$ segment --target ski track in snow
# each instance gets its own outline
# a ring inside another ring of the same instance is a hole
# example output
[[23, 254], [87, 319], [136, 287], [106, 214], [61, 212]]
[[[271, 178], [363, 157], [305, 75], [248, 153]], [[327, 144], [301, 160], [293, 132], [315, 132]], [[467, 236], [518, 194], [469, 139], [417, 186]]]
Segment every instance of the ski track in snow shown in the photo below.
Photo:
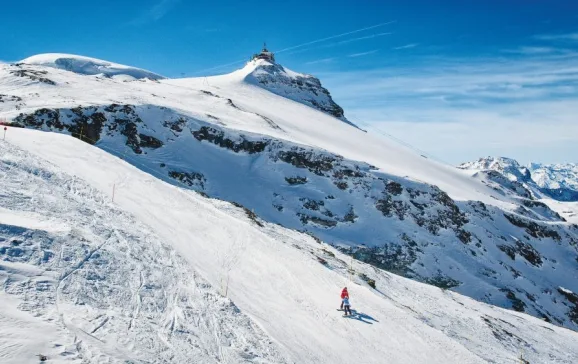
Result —
[[[36, 354], [48, 355], [50, 362], [133, 363], [184, 363], [286, 363], [275, 344], [227, 299], [220, 296], [211, 286], [198, 276], [172, 248], [164, 243], [148, 228], [107, 201], [107, 197], [77, 178], [62, 173], [53, 166], [4, 143], [0, 148], [2, 158], [0, 165], [2, 218], [12, 212], [10, 221], [0, 219], [0, 282], [3, 288], [0, 294], [0, 363], [34, 362]], [[42, 215], [60, 229], [53, 231], [39, 219]]]
[[[22, 225], [41, 215], [60, 222], [58, 231], [36, 230], [16, 224], [2, 230], [1, 247], [12, 247], [15, 239], [22, 238], [21, 253], [2, 254], [3, 295], [11, 296], [11, 312], [17, 312], [16, 306], [50, 327], [60, 346], [48, 350], [49, 342], [37, 343], [31, 356], [42, 350], [53, 356], [66, 348], [66, 360], [98, 362], [164, 362], [425, 363], [516, 363], [520, 350], [533, 363], [575, 363], [578, 359], [578, 334], [525, 315], [486, 305], [450, 292], [401, 278], [355, 261], [305, 235], [269, 223], [259, 228], [246, 218], [244, 211], [224, 201], [206, 199], [191, 191], [169, 185], [102, 151], [65, 135], [13, 129], [8, 143], [0, 143], [4, 214], [14, 210], [13, 225], [23, 215]], [[344, 319], [337, 310], [340, 289], [349, 286], [356, 317]], [[0, 348], [0, 358], [17, 363], [12, 350]], [[360, 272], [375, 280], [377, 290], [372, 290], [359, 277]], [[115, 204], [110, 203], [111, 186], [122, 179], [122, 187], [117, 186]], [[228, 281], [228, 294], [236, 306], [218, 294]], [[30, 270], [18, 274], [7, 268], [16, 264]], [[53, 278], [39, 283], [38, 271]], [[317, 257], [323, 258], [327, 264], [320, 264]], [[13, 339], [18, 346], [27, 344]]]

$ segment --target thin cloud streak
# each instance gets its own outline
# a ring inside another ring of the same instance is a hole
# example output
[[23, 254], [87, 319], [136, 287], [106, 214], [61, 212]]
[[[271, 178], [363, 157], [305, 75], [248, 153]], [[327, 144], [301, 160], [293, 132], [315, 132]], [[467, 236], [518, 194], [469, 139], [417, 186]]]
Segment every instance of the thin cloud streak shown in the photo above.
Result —
[[[277, 54], [292, 50], [298, 49], [296, 51], [288, 53], [287, 55], [298, 53], [305, 51], [319, 48], [320, 47], [315, 47], [302, 50], [301, 48], [306, 46], [320, 43], [329, 40], [338, 38], [357, 33], [391, 24], [392, 24], [398, 21], [394, 20], [371, 26], [340, 34], [316, 40], [304, 43], [299, 45], [293, 46], [279, 50], [273, 52]], [[240, 64], [246, 62], [246, 59], [243, 59], [209, 68], [197, 71], [192, 73], [194, 75], [198, 75], [207, 72], [213, 71]], [[305, 63], [308, 64], [313, 64], [311, 63]]]
[[138, 17], [130, 22], [131, 25], [142, 25], [150, 23], [155, 22], [161, 19], [173, 9], [181, 0], [161, 0], [155, 4]]
[[578, 41], [578, 32], [574, 33], [558, 34], [544, 34], [535, 36], [534, 38], [539, 40], [554, 41]]
[[359, 57], [360, 57], [377, 53], [380, 50], [375, 50], [364, 52], [351, 54], [346, 57], [354, 58]]
[[386, 22], [367, 27], [352, 31], [316, 40], [308, 42], [298, 45], [279, 50], [274, 52], [278, 54], [291, 50], [304, 47], [310, 45], [319, 43], [338, 38], [357, 33], [380, 27], [391, 24], [396, 22], [396, 20]]
[[410, 43], [412, 44], [408, 44], [401, 46], [392, 48], [395, 50], [398, 50], [414, 48], [418, 46], [420, 44], [416, 43]]
[[368, 39], [371, 39], [384, 36], [394, 34], [391, 32], [382, 32], [384, 33], [379, 33], [361, 37], [346, 40], [327, 45], [325, 46], [327, 47], [331, 47], [339, 45], [348, 44], [350, 43]]
[[335, 58], [323, 58], [325, 59], [320, 59], [312, 61], [307, 62], [304, 64], [309, 65], [324, 63], [329, 63], [335, 60]]

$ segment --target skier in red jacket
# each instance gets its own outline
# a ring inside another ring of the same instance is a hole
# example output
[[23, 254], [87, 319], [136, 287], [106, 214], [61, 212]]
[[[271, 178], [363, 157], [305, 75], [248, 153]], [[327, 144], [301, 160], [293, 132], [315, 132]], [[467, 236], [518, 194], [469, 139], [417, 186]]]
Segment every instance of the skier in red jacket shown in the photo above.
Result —
[[349, 300], [349, 294], [347, 288], [348, 287], [344, 287], [341, 293], [341, 298], [342, 300], [340, 308], [342, 311], [344, 307], [343, 299], [345, 298], [348, 298]]

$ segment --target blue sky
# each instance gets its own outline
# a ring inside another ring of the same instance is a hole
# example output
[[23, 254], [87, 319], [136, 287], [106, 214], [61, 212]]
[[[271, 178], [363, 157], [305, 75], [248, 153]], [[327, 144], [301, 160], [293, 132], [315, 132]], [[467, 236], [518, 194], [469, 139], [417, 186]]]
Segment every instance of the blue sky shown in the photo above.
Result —
[[493, 0], [324, 1], [216, 1], [148, 0], [138, 2], [105, 0], [86, 2], [55, 0], [50, 2], [30, 0], [25, 6], [12, 1], [2, 5], [2, 38], [0, 42], [0, 60], [15, 61], [38, 53], [55, 52], [80, 54], [145, 68], [170, 77], [192, 76], [227, 72], [237, 68], [266, 41], [273, 51], [309, 44], [278, 53], [277, 60], [292, 70], [318, 75], [352, 121], [405, 141], [442, 160], [453, 163], [488, 155], [505, 155], [527, 162], [578, 162], [578, 0]]

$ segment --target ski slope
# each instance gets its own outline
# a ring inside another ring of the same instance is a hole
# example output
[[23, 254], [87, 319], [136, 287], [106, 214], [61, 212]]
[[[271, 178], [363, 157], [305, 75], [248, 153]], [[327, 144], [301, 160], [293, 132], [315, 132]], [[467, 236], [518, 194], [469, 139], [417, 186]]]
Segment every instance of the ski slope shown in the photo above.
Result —
[[[103, 218], [105, 225], [117, 222], [127, 231], [129, 241], [113, 243], [116, 253], [97, 258], [94, 254], [82, 258], [83, 266], [73, 265], [80, 274], [60, 273], [60, 282], [74, 276], [76, 283], [66, 290], [57, 284], [46, 289], [56, 295], [70, 293], [59, 314], [49, 314], [54, 308], [37, 307], [34, 314], [47, 320], [30, 327], [36, 328], [60, 316], [64, 326], [53, 323], [52, 332], [59, 334], [63, 343], [83, 341], [71, 360], [78, 360], [86, 355], [96, 361], [186, 362], [401, 363], [516, 363], [520, 350], [532, 362], [575, 363], [578, 359], [578, 334], [526, 315], [500, 309], [445, 291], [402, 278], [354, 261], [305, 235], [269, 223], [260, 227], [241, 210], [223, 201], [206, 199], [194, 192], [170, 185], [101, 150], [66, 135], [11, 128], [6, 141], [1, 144], [2, 165], [10, 167], [2, 175], [6, 183], [1, 223], [48, 231], [46, 221], [58, 229], [69, 227], [84, 228], [83, 236], [101, 246], [107, 230], [98, 226]], [[135, 315], [125, 301], [130, 301], [133, 272], [128, 268], [134, 265], [154, 276], [156, 270], [165, 268], [159, 278], [165, 290], [196, 272], [213, 287], [187, 290], [186, 299], [195, 305], [204, 305], [209, 312], [220, 313], [225, 325], [215, 332], [211, 326], [191, 325], [200, 315], [177, 315], [174, 306], [162, 306], [164, 292], [150, 302], [149, 311], [136, 334], [127, 331], [127, 325]], [[207, 302], [207, 294], [218, 302], [214, 290], [226, 292], [232, 301], [254, 324], [239, 325], [233, 313]], [[349, 287], [353, 308], [358, 312], [355, 319], [343, 318], [337, 310], [340, 289], [345, 285]], [[187, 346], [187, 327], [196, 326], [195, 337], [217, 335], [220, 339], [198, 351]], [[33, 271], [39, 264], [30, 259], [24, 268], [13, 274], [4, 261], [0, 271], [11, 280], [15, 273], [31, 280], [39, 275]], [[244, 338], [252, 338], [261, 345], [255, 355], [244, 357], [232, 350]], [[36, 333], [23, 327], [13, 339], [5, 329], [0, 330], [2, 343], [9, 339], [21, 348], [30, 348], [22, 333]], [[90, 284], [90, 264], [96, 264], [104, 280], [111, 279], [116, 287], [112, 292], [108, 285]], [[73, 201], [61, 201], [57, 190], [67, 182], [70, 186]], [[156, 329], [161, 327], [183, 334], [179, 337], [166, 336], [161, 344]], [[93, 291], [91, 300], [74, 297], [87, 282]], [[377, 290], [370, 289], [360, 278], [360, 272], [375, 280]], [[26, 304], [37, 302], [38, 298], [10, 293]], [[0, 354], [10, 362], [18, 362], [5, 347]], [[31, 195], [38, 204], [25, 204], [22, 196]], [[160, 346], [145, 351], [146, 346], [138, 341]], [[21, 314], [7, 301], [10, 306], [9, 315]], [[14, 176], [10, 171], [19, 169], [26, 171]], [[115, 186], [114, 204], [108, 202]], [[58, 281], [58, 270], [54, 266], [52, 273]], [[10, 316], [0, 316], [4, 320], [12, 323]], [[81, 332], [92, 332], [93, 340]], [[221, 356], [230, 349], [231, 357]], [[264, 340], [260, 330], [271, 338]], [[129, 255], [123, 249], [135, 250]], [[40, 185], [35, 176], [45, 181]], [[69, 241], [72, 250], [76, 241]], [[318, 256], [327, 262], [321, 265]]]

